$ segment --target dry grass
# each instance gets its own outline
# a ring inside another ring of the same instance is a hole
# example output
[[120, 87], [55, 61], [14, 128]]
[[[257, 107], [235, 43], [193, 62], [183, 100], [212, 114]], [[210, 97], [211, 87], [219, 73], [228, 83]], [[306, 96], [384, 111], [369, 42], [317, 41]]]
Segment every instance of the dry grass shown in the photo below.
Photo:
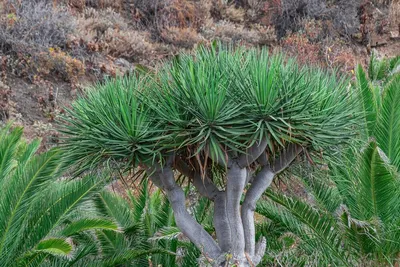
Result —
[[205, 26], [202, 32], [203, 36], [207, 39], [216, 39], [220, 40], [225, 43], [237, 43], [255, 45], [267, 45], [275, 42], [276, 38], [274, 28], [270, 27], [264, 27], [260, 25], [254, 25], [254, 28], [251, 29], [247, 28], [242, 24], [237, 24], [227, 21], [223, 21], [216, 24]]
[[123, 0], [63, 0], [65, 1], [59, 0], [53, 0], [53, 3], [57, 4], [61, 4], [66, 2], [66, 4], [83, 12], [86, 7], [90, 7], [100, 9], [112, 8], [121, 11], [123, 8]]
[[0, 19], [0, 48], [5, 53], [10, 52], [26, 54], [30, 54], [35, 52], [39, 52], [54, 46], [63, 46], [67, 43], [68, 35], [74, 33], [75, 21], [65, 8], [53, 7], [53, 5], [44, 1], [37, 2], [30, 0], [5, 0]]
[[90, 52], [99, 52], [105, 55], [110, 55], [117, 58], [121, 57], [136, 62], [140, 60], [140, 58], [152, 53], [156, 47], [156, 45], [150, 42], [150, 33], [141, 31], [137, 31], [129, 27], [125, 19], [121, 15], [110, 8], [103, 10], [98, 10], [89, 8], [78, 18], [79, 31], [79, 35], [77, 36], [87, 47]]
[[322, 61], [321, 52], [321, 46], [318, 44], [310, 42], [306, 35], [300, 34], [291, 34], [282, 41], [282, 49], [292, 57], [296, 57], [300, 64], [320, 65]]
[[190, 49], [191, 48], [202, 40], [201, 36], [197, 33], [195, 29], [191, 28], [169, 27], [165, 27], [161, 32], [161, 36], [164, 42], [177, 46]]

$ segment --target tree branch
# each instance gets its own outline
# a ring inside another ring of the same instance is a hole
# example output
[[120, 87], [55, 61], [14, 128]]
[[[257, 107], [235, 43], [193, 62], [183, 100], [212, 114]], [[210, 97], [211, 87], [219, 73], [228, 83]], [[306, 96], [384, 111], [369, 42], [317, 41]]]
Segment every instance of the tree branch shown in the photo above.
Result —
[[269, 165], [265, 165], [261, 170], [255, 177], [249, 189], [246, 194], [245, 199], [242, 205], [241, 210], [241, 216], [243, 224], [244, 233], [245, 239], [245, 252], [249, 254], [253, 258], [255, 255], [255, 236], [254, 213], [255, 208], [257, 202], [262, 195], [265, 191], [270, 185], [273, 179], [274, 175]]
[[290, 144], [287, 149], [283, 151], [278, 159], [273, 163], [273, 169], [271, 169], [267, 156], [265, 154], [261, 154], [258, 159], [259, 162], [262, 167], [261, 171], [255, 176], [249, 189], [246, 194], [241, 210], [242, 219], [245, 238], [245, 252], [250, 255], [254, 263], [259, 262], [265, 251], [265, 244], [263, 245], [263, 240], [259, 241], [261, 242], [256, 249], [255, 238], [254, 211], [257, 202], [270, 185], [275, 175], [288, 167], [298, 154], [302, 152], [301, 146], [294, 144]]
[[175, 162], [175, 166], [179, 172], [188, 177], [192, 180], [193, 184], [201, 195], [209, 199], [214, 202], [214, 211], [213, 222], [216, 232], [218, 243], [223, 253], [224, 252], [228, 252], [231, 247], [231, 236], [230, 227], [228, 221], [228, 215], [226, 209], [226, 197], [225, 193], [219, 190], [207, 175], [203, 180], [201, 175], [192, 170], [183, 160], [179, 159]]
[[244, 233], [243, 226], [240, 213], [240, 202], [243, 191], [246, 184], [247, 171], [245, 168], [241, 168], [237, 163], [233, 163], [227, 170], [227, 185], [226, 189], [227, 193], [226, 210], [228, 215], [228, 220], [230, 227], [231, 231], [232, 245], [231, 253], [239, 257], [244, 257], [244, 251], [245, 247], [244, 242]]
[[[188, 237], [205, 255], [215, 260], [221, 255], [221, 250], [217, 243], [213, 239], [204, 229], [188, 212], [185, 205], [185, 194], [181, 187], [176, 184], [172, 167], [172, 163], [167, 161], [167, 164], [162, 168], [156, 165], [153, 169], [149, 176], [155, 185], [159, 186], [159, 184], [166, 194], [174, 212], [175, 220], [177, 225], [184, 235]], [[151, 170], [153, 168], [147, 168]]]
[[266, 239], [265, 237], [261, 237], [261, 239], [257, 242], [255, 250], [255, 254], [253, 258], [252, 259], [254, 265], [257, 266], [260, 262], [264, 256], [265, 255], [266, 243]]
[[214, 202], [214, 209], [213, 222], [215, 229], [218, 243], [223, 253], [226, 253], [230, 251], [232, 246], [232, 242], [231, 227], [229, 223], [229, 219], [228, 219], [230, 215], [227, 210], [227, 205], [226, 196], [225, 192], [220, 192], [216, 198]]
[[256, 141], [251, 147], [246, 150], [246, 153], [241, 155], [238, 160], [238, 165], [242, 168], [248, 167], [249, 165], [259, 158], [260, 155], [265, 151], [267, 144], [267, 142], [265, 138], [260, 141]]
[[273, 165], [273, 170], [275, 174], [277, 174], [281, 172], [287, 168], [290, 164], [303, 150], [303, 149], [300, 145], [291, 143], [292, 144], [289, 144], [288, 148], [283, 151], [278, 159], [276, 159]]
[[193, 184], [202, 196], [206, 197], [207, 198], [212, 201], [214, 201], [220, 191], [219, 190], [211, 180], [208, 176], [202, 177], [200, 173], [196, 172], [189, 167], [183, 160], [179, 159], [175, 162], [175, 167], [179, 172], [187, 177], [192, 180]]

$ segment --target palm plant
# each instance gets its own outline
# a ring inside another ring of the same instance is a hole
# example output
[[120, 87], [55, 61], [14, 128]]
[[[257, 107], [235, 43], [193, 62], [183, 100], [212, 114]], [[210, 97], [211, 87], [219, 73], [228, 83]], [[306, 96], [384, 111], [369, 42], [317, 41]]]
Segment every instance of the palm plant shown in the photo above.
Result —
[[[355, 88], [361, 92], [366, 132], [363, 137], [369, 142], [359, 151], [350, 149], [343, 157], [340, 165], [331, 164], [329, 172], [322, 177], [302, 179], [314, 200], [312, 205], [297, 198], [277, 195], [274, 191], [267, 192], [267, 196], [274, 202], [264, 202], [259, 204], [257, 211], [271, 220], [271, 224], [283, 227], [283, 232], [289, 232], [301, 240], [298, 249], [309, 255], [318, 253], [318, 260], [311, 259], [316, 265], [327, 264], [371, 266], [394, 265], [399, 262], [400, 244], [400, 176], [399, 170], [400, 144], [400, 74], [389, 71], [377, 71], [379, 66], [386, 65], [373, 59], [369, 69], [370, 80], [361, 67], [357, 67]], [[390, 66], [395, 69], [400, 63], [398, 59], [384, 62], [398, 62]], [[310, 259], [306, 259], [310, 265]]]
[[72, 233], [78, 233], [87, 229], [102, 228], [116, 230], [118, 226], [110, 221], [98, 220], [89, 224], [84, 220], [77, 221], [74, 225], [65, 226], [65, 221], [70, 213], [78, 206], [82, 204], [103, 186], [102, 181], [89, 176], [73, 181], [66, 181], [60, 178], [65, 166], [62, 163], [60, 150], [51, 150], [40, 155], [35, 155], [41, 141], [36, 140], [28, 144], [22, 140], [22, 128], [15, 128], [10, 132], [11, 124], [7, 126], [0, 130], [0, 187], [3, 191], [0, 195], [0, 266], [24, 265], [37, 266], [44, 262], [59, 259], [67, 261], [72, 258], [79, 245], [74, 243], [70, 238]]
[[[62, 177], [66, 167], [62, 159], [62, 154], [60, 150], [54, 149], [40, 155], [36, 154], [40, 141], [36, 140], [28, 144], [22, 139], [22, 128], [11, 129], [10, 124], [0, 130], [0, 187], [3, 191], [0, 195], [0, 266], [70, 266], [84, 262], [91, 264], [83, 265], [115, 266], [122, 263], [128, 263], [135, 259], [156, 253], [167, 253], [165, 249], [154, 250], [150, 247], [144, 249], [133, 244], [128, 233], [134, 230], [127, 227], [127, 222], [120, 221], [113, 217], [102, 216], [98, 214], [92, 199], [98, 199], [101, 191], [103, 195], [110, 194], [103, 190], [105, 184], [103, 179], [87, 176], [73, 180], [69, 180]], [[112, 253], [110, 248], [103, 244], [102, 235], [95, 236], [95, 232], [117, 237], [122, 246], [113, 248]]]
[[[355, 98], [347, 93], [347, 80], [336, 78], [335, 74], [296, 65], [294, 61], [279, 55], [272, 56], [265, 50], [247, 50], [214, 45], [209, 48], [201, 47], [194, 55], [182, 54], [156, 72], [148, 74], [136, 73], [131, 77], [108, 81], [89, 90], [72, 105], [63, 121], [64, 125], [61, 130], [65, 137], [64, 148], [67, 152], [67, 159], [76, 166], [75, 171], [79, 173], [103, 166], [111, 166], [123, 171], [139, 167], [144, 170], [153, 183], [165, 192], [173, 209], [176, 225], [201, 251], [205, 259], [215, 265], [232, 263], [239, 266], [258, 265], [265, 251], [265, 238], [260, 237], [256, 245], [254, 218], [254, 206], [276, 175], [286, 169], [302, 151], [326, 151], [348, 141], [355, 133], [354, 127], [358, 117], [355, 111]], [[186, 209], [184, 191], [175, 180], [178, 175], [185, 175], [203, 197], [214, 202], [213, 225], [215, 229], [216, 239], [201, 226]], [[241, 200], [245, 187], [250, 184], [241, 206]]]
[[[280, 234], [288, 235], [288, 233], [293, 234], [292, 240], [300, 239], [292, 253], [302, 253], [312, 258], [303, 258], [307, 266], [313, 262], [317, 265], [333, 264], [343, 266], [373, 266], [392, 265], [399, 260], [400, 244], [399, 240], [400, 234], [400, 204], [398, 200], [400, 196], [400, 186], [399, 173], [389, 164], [387, 158], [373, 140], [359, 153], [348, 153], [347, 158], [341, 166], [334, 166], [328, 177], [303, 179], [309, 194], [313, 200], [312, 205], [305, 201], [295, 197], [283, 196], [271, 190], [266, 194], [271, 201], [262, 201], [257, 207], [257, 212], [270, 219], [272, 225], [282, 227]], [[317, 253], [317, 260], [313, 258]]]
[[[92, 237], [101, 242], [100, 243], [102, 257], [107, 259], [107, 265], [112, 266], [123, 264], [130, 266], [196, 266], [198, 257], [200, 252], [190, 241], [182, 237], [180, 232], [175, 223], [173, 215], [172, 209], [167, 200], [160, 190], [154, 190], [150, 191], [146, 180], [144, 180], [141, 185], [140, 191], [134, 195], [128, 190], [125, 198], [119, 193], [114, 193], [108, 190], [103, 191], [95, 196], [93, 203], [97, 210], [96, 215], [116, 222], [123, 227], [124, 231], [119, 232], [106, 230], [98, 230]], [[208, 217], [209, 201], [196, 203], [192, 210], [199, 223], [205, 223]], [[83, 266], [94, 260], [85, 258], [81, 261], [76, 263]], [[140, 253], [148, 255], [152, 252], [152, 255], [146, 258], [137, 258]]]

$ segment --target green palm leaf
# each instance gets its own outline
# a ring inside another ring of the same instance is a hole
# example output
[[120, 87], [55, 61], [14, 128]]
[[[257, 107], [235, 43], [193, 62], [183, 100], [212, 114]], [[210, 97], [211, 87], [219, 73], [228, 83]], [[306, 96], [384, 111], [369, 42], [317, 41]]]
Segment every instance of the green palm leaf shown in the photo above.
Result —
[[97, 218], [93, 219], [85, 219], [87, 218], [76, 221], [75, 221], [69, 224], [62, 232], [62, 234], [66, 236], [70, 236], [74, 235], [83, 231], [100, 229], [105, 230], [112, 230], [117, 231], [118, 229], [118, 225], [113, 222], [109, 220], [101, 219]]
[[19, 234], [20, 230], [23, 229], [24, 220], [30, 207], [34, 201], [34, 199], [38, 190], [43, 190], [55, 175], [56, 177], [60, 167], [60, 151], [53, 150], [47, 153], [34, 157], [25, 165], [19, 165], [15, 171], [13, 176], [9, 177], [8, 181], [3, 184], [3, 189], [5, 193], [3, 197], [5, 203], [4, 204], [7, 209], [3, 210], [2, 216], [0, 216], [0, 256], [7, 250], [15, 244], [15, 239]]
[[[340, 248], [341, 244], [341, 240], [340, 237], [335, 229], [336, 226], [334, 218], [329, 214], [312, 208], [306, 203], [300, 200], [275, 193], [271, 191], [267, 191], [267, 196], [276, 203], [283, 207], [300, 222], [309, 228], [311, 230], [306, 234], [298, 229], [297, 223], [288, 217], [287, 216], [284, 223], [291, 226], [291, 229], [305, 237], [309, 235], [308, 239], [311, 240], [315, 239], [330, 252], [331, 257], [342, 264], [346, 266], [348, 265], [347, 257]], [[268, 210], [267, 206], [260, 206], [261, 204], [257, 206], [256, 212], [267, 215]]]
[[50, 238], [52, 239], [47, 239], [40, 242], [36, 248], [36, 251], [44, 253], [47, 253], [56, 256], [66, 256], [70, 254], [72, 250], [73, 249], [71, 244], [66, 241], [67, 240], [56, 238]]
[[398, 209], [396, 207], [400, 208], [398, 201], [397, 186], [393, 170], [388, 164], [388, 159], [381, 149], [377, 146], [375, 142], [370, 142], [361, 157], [360, 173], [358, 175], [359, 182], [358, 183], [358, 191], [360, 209], [363, 217], [357, 219], [370, 220], [374, 218], [379, 218], [384, 221], [390, 221], [394, 216], [398, 215]]
[[389, 158], [392, 164], [396, 166], [400, 171], [400, 107], [399, 109], [400, 101], [400, 75], [397, 75], [384, 89], [383, 102], [381, 111], [377, 119], [378, 123], [376, 131], [376, 139], [379, 146], [385, 153]]
[[376, 95], [376, 91], [371, 88], [369, 81], [361, 65], [358, 65], [356, 71], [356, 84], [361, 96], [361, 100], [365, 121], [367, 131], [367, 136], [371, 136], [373, 135], [376, 122], [377, 112], [379, 108], [376, 100], [380, 95]]

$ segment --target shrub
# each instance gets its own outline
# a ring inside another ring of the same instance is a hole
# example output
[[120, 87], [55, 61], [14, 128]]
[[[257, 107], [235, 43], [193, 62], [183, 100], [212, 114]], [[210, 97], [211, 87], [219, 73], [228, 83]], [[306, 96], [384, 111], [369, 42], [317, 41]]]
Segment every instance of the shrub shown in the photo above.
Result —
[[149, 33], [137, 31], [126, 31], [110, 30], [106, 32], [106, 33], [102, 42], [105, 48], [106, 53], [114, 57], [120, 57], [137, 62], [146, 57], [150, 56], [154, 51], [157, 46], [149, 42]]
[[63, 51], [58, 48], [49, 48], [47, 52], [43, 52], [39, 54], [36, 68], [40, 73], [49, 74], [52, 72], [60, 75], [65, 80], [73, 83], [77, 82], [79, 77], [85, 75], [85, 67], [82, 61], [78, 59], [72, 57], [67, 53]]
[[9, 117], [9, 99], [11, 92], [10, 88], [2, 82], [0, 80], [0, 122], [1, 120], [6, 121]]
[[341, 45], [337, 42], [332, 45], [325, 48], [325, 59], [328, 67], [334, 68], [338, 68], [343, 71], [348, 73], [352, 71], [356, 65], [357, 64], [357, 60], [354, 54], [354, 52], [351, 48]]
[[87, 48], [91, 52], [98, 52], [115, 57], [120, 57], [134, 61], [138, 61], [145, 56], [150, 54], [155, 50], [157, 46], [149, 41], [150, 37], [150, 34], [145, 32], [139, 31], [129, 28], [124, 18], [118, 13], [111, 9], [99, 10], [88, 8], [78, 20], [79, 24], [79, 39], [83, 41]]
[[12, 0], [7, 0], [5, 4], [4, 13], [0, 21], [0, 49], [5, 53], [13, 53], [32, 54], [43, 51], [51, 47], [64, 47], [67, 42], [69, 33], [72, 34], [75, 26], [74, 21], [65, 9], [60, 7], [54, 8], [51, 4], [44, 1], [36, 1], [24, 0], [20, 1]]
[[332, 21], [334, 27], [336, 31], [345, 36], [351, 37], [360, 31], [360, 14], [361, 0], [356, 0], [352, 1], [342, 0], [335, 1], [335, 5], [330, 5], [328, 0], [283, 0], [277, 1], [273, 1], [276, 10], [277, 10], [275, 17], [275, 26], [278, 38], [281, 39], [291, 32], [296, 32], [303, 28], [302, 22], [306, 19], [310, 19]]
[[282, 0], [280, 1], [276, 1], [275, 5], [280, 12], [277, 12], [277, 16], [275, 18], [275, 26], [278, 38], [280, 39], [284, 37], [289, 32], [294, 32], [298, 31], [301, 27], [301, 21], [305, 18], [321, 19], [327, 12], [325, 1], [317, 0]]
[[297, 33], [287, 36], [282, 42], [282, 46], [283, 50], [292, 56], [296, 57], [299, 62], [303, 64], [305, 63], [312, 64], [320, 64], [321, 60], [320, 53], [321, 49], [320, 45], [310, 42], [308, 38], [302, 34]]
[[164, 42], [185, 48], [191, 48], [197, 43], [201, 40], [201, 39], [197, 32], [192, 28], [167, 27], [166, 27], [161, 31], [160, 35]]
[[73, 58], [64, 52], [61, 52], [60, 48], [66, 48], [68, 44], [69, 35], [74, 33], [75, 21], [64, 7], [53, 5], [53, 2], [48, 0], [37, 0], [33, 1], [25, 0], [7, 0], [4, 5], [3, 12], [4, 16], [0, 19], [0, 51], [11, 56], [10, 65], [12, 71], [21, 76], [25, 76], [32, 79], [36, 75], [49, 74], [55, 72], [60, 73], [63, 78], [67, 80], [73, 80], [82, 73], [83, 65], [79, 60]]
[[275, 32], [273, 28], [269, 27], [264, 27], [260, 25], [255, 25], [253, 29], [245, 28], [243, 24], [236, 24], [231, 22], [224, 21], [216, 23], [214, 26], [212, 26], [203, 29], [202, 34], [208, 39], [218, 39], [225, 43], [237, 43], [259, 45], [263, 45], [273, 43], [276, 39]]

